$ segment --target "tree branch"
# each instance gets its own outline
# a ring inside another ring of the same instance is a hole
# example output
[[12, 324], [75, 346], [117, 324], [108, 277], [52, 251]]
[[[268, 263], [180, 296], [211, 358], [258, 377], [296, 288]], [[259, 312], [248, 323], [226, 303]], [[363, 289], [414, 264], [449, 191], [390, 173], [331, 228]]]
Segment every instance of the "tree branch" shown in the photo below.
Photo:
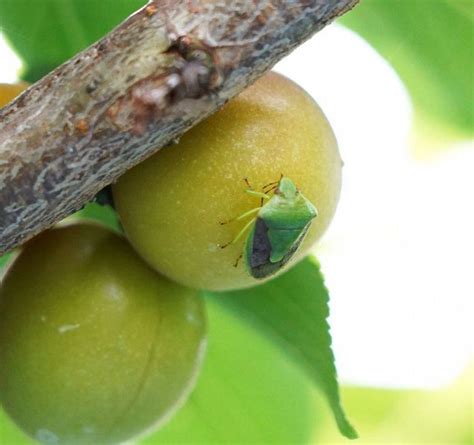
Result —
[[356, 4], [358, 0], [230, 0], [211, 2], [207, 0], [153, 0], [96, 44], [80, 53], [35, 84], [16, 100], [0, 111], [0, 254], [10, 250], [83, 206], [101, 189], [115, 180], [128, 169], [175, 139], [192, 126], [216, 110], [262, 74], [297, 45]]

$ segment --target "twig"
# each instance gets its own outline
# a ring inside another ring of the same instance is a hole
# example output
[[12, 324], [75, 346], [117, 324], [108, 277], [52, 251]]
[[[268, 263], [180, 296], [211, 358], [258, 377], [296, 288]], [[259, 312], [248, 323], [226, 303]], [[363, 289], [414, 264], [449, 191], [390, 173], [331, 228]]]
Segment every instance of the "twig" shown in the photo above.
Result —
[[267, 70], [282, 57], [307, 38], [356, 4], [358, 0], [226, 0], [211, 2], [207, 0], [153, 0], [100, 41], [79, 54], [36, 83], [15, 101], [0, 111], [0, 254], [13, 248], [80, 208], [105, 186], [111, 183], [128, 169], [175, 139], [192, 126], [215, 111]]

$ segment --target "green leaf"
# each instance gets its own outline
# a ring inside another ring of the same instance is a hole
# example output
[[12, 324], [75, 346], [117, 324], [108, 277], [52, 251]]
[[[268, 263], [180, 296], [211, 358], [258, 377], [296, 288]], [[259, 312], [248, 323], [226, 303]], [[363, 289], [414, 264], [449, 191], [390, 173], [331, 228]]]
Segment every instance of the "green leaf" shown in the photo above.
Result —
[[0, 286], [3, 277], [7, 269], [6, 267], [12, 259], [13, 255], [13, 253], [8, 253], [0, 257]]
[[[354, 413], [362, 437], [356, 445], [383, 444], [440, 444], [472, 445], [474, 441], [474, 434], [472, 414], [474, 371], [472, 364], [454, 383], [432, 390], [410, 389], [390, 389], [355, 387], [349, 387], [343, 388], [345, 403]], [[325, 419], [321, 428], [319, 428], [314, 437], [314, 443], [334, 445], [348, 443], [339, 437], [328, 427], [329, 421]]]
[[208, 299], [209, 329], [209, 342], [206, 360], [196, 388], [187, 403], [169, 423], [161, 430], [142, 442], [147, 445], [180, 443], [197, 444], [262, 444], [266, 443], [281, 444], [295, 443], [300, 444], [311, 443], [315, 429], [320, 423], [318, 413], [313, 412], [312, 385], [303, 373], [263, 336], [259, 336], [253, 329], [233, 314], [224, 309], [213, 299]]
[[6, 414], [0, 407], [0, 444], [9, 445], [35, 445], [36, 442], [25, 435], [19, 429]]
[[10, 258], [11, 254], [7, 254], [5, 255], [0, 257], [0, 278], [1, 276], [1, 271], [3, 267], [7, 264]]
[[341, 405], [334, 358], [331, 348], [331, 340], [327, 318], [329, 314], [328, 305], [328, 293], [318, 265], [315, 261], [308, 259], [301, 262], [286, 273], [265, 284], [249, 289], [214, 294], [214, 298], [225, 307], [247, 320], [275, 342], [294, 361], [303, 367], [324, 394], [332, 410], [341, 433], [349, 438], [356, 438], [357, 434], [348, 421]]
[[119, 233], [123, 232], [118, 216], [114, 209], [108, 205], [100, 205], [94, 202], [87, 204], [83, 209], [77, 212], [73, 215], [69, 217], [73, 220], [77, 219], [82, 220], [90, 220], [99, 222], [105, 225], [111, 229]]
[[418, 121], [423, 125], [437, 126], [441, 124], [445, 129], [466, 135], [472, 135], [473, 128], [474, 68], [473, 34], [474, 10], [472, 0], [363, 0], [353, 11], [341, 18], [341, 22], [361, 35], [384, 57], [392, 64], [409, 90], [415, 105]]
[[24, 78], [29, 81], [35, 81], [80, 51], [96, 41], [131, 14], [145, 4], [147, 0], [0, 0], [0, 29], [6, 36], [25, 63]]

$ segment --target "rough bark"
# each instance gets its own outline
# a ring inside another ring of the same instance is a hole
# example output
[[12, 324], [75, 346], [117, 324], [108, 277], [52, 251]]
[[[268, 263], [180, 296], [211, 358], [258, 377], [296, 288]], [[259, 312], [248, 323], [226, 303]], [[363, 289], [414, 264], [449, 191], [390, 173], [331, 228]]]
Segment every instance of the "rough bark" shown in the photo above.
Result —
[[178, 137], [189, 128], [216, 110], [248, 85], [297, 45], [356, 4], [358, 0], [153, 0], [97, 43], [80, 53], [35, 84], [15, 101], [0, 111], [0, 254], [13, 248], [80, 208], [105, 186], [113, 182], [125, 171]]

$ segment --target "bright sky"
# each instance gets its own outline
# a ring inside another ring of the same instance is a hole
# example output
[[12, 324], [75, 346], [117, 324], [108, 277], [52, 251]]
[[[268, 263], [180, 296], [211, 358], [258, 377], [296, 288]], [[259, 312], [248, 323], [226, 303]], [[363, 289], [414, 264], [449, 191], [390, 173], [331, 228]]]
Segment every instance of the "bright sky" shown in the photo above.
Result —
[[[474, 210], [472, 194], [474, 190], [474, 153], [472, 140], [425, 161], [416, 160], [410, 154], [408, 142], [412, 113], [410, 98], [400, 80], [388, 64], [358, 36], [339, 26], [333, 25], [298, 49], [277, 66], [277, 70], [298, 82], [318, 101], [333, 125], [345, 163], [343, 192], [336, 219], [316, 252], [322, 264], [331, 294], [331, 323], [334, 348], [341, 380], [347, 383], [396, 387], [435, 387], [449, 383], [461, 373], [473, 358], [473, 334], [472, 327], [474, 284], [472, 269], [474, 250]], [[0, 36], [0, 82], [14, 81], [20, 64]]]
[[1, 31], [0, 34], [0, 83], [9, 83], [13, 82], [18, 78], [17, 74], [21, 67], [21, 63], [18, 59], [14, 52], [8, 47], [4, 40]]

